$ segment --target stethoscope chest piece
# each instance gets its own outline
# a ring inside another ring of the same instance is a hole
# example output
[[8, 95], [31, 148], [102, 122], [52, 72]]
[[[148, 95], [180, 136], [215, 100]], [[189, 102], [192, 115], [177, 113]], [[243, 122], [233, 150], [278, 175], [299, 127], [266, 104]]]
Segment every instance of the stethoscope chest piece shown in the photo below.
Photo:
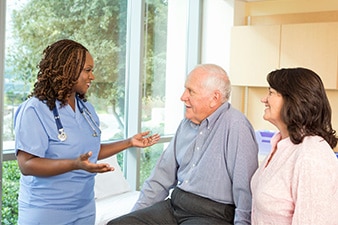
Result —
[[[87, 108], [81, 100], [76, 97], [78, 108], [85, 119], [93, 131], [92, 137], [97, 137], [100, 135], [97, 133], [101, 133], [101, 131], [98, 125], [92, 117], [91, 114]], [[54, 118], [55, 120], [58, 131], [58, 139], [63, 142], [64, 141], [67, 139], [67, 136], [63, 128], [57, 108], [57, 106], [56, 105], [53, 109]], [[81, 103], [82, 107], [80, 107], [79, 102]], [[97, 128], [98, 132], [96, 130]]]
[[67, 139], [67, 136], [63, 129], [61, 129], [59, 130], [58, 139], [63, 142], [64, 141]]

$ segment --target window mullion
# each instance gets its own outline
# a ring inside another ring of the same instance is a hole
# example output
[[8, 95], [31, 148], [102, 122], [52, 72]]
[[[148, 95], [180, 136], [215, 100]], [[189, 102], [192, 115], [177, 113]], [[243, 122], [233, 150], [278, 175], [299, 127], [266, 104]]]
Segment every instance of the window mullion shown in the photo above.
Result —
[[[143, 49], [142, 47], [144, 42], [143, 37], [144, 31], [143, 27], [144, 23], [144, 0], [128, 0], [127, 33], [127, 39], [126, 78], [126, 107], [126, 137], [129, 137], [141, 131], [141, 110], [142, 100], [141, 91], [143, 64]], [[129, 183], [132, 189], [136, 190], [139, 185], [140, 149], [130, 149], [125, 152], [124, 163], [124, 172]]]
[[[2, 209], [2, 179], [3, 151], [3, 125], [2, 127], [3, 121], [3, 97], [4, 89], [3, 91], [4, 81], [4, 64], [5, 44], [5, 33], [6, 13], [6, 0], [0, 0], [0, 78], [1, 76], [0, 83], [0, 134], [0, 147], [1, 151], [0, 158], [0, 197], [1, 195], [0, 202], [0, 209]], [[1, 210], [0, 212], [0, 224], [2, 224], [1, 220], [2, 216]]]

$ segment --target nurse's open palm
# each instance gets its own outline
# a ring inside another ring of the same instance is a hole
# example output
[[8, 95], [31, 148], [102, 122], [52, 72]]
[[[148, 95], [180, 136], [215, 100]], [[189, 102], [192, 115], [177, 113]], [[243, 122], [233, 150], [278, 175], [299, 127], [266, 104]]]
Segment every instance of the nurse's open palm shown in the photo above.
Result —
[[109, 164], [105, 163], [100, 163], [98, 164], [90, 162], [89, 159], [92, 155], [92, 152], [90, 151], [86, 153], [81, 155], [80, 156], [80, 157], [76, 159], [76, 163], [78, 168], [93, 173], [102, 173], [112, 171], [114, 170], [114, 167], [111, 167]]
[[132, 144], [132, 146], [137, 147], [142, 147], [142, 148], [151, 146], [158, 142], [160, 138], [160, 135], [158, 134], [153, 134], [155, 135], [146, 136], [150, 134], [150, 131], [145, 131], [147, 132], [142, 132], [137, 134], [133, 136], [130, 140]]

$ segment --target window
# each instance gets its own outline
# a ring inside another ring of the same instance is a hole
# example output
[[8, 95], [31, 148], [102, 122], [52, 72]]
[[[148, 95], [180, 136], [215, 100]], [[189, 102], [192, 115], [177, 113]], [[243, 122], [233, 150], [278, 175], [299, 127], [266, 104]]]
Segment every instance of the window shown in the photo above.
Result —
[[[147, 149], [130, 149], [119, 155], [120, 162], [124, 161], [123, 168], [127, 178], [133, 188], [138, 189], [149, 174], [159, 156], [170, 140], [183, 116], [183, 105], [180, 101], [187, 69], [188, 53], [187, 43], [192, 43], [188, 36], [188, 14], [190, 6], [199, 3], [199, 1], [182, 0], [118, 0], [114, 1], [84, 0], [59, 1], [43, 0], [12, 0], [1, 1], [0, 14], [1, 27], [0, 34], [0, 57], [5, 63], [0, 65], [1, 81], [3, 85], [2, 101], [3, 123], [1, 140], [2, 144], [3, 174], [1, 195], [5, 197], [2, 202], [2, 224], [16, 224], [17, 198], [19, 172], [13, 152], [14, 146], [13, 116], [17, 107], [29, 94], [36, 77], [37, 70], [36, 66], [43, 50], [47, 45], [61, 38], [73, 39], [83, 44], [89, 49], [95, 60], [95, 74], [96, 78], [87, 95], [89, 100], [95, 106], [101, 121], [102, 141], [112, 141], [131, 136], [137, 132], [148, 130], [160, 133], [162, 137], [159, 143]], [[189, 21], [197, 23], [198, 19]], [[7, 25], [4, 31], [2, 25]]]
[[[126, 177], [132, 188], [138, 189], [142, 186], [143, 182], [149, 175], [156, 162], [158, 157], [165, 148], [170, 140], [183, 116], [184, 107], [180, 99], [184, 86], [185, 77], [190, 69], [199, 62], [199, 53], [200, 44], [198, 35], [189, 35], [189, 33], [196, 34], [200, 32], [200, 12], [201, 1], [191, 0], [173, 0], [167, 1], [151, 0], [147, 0], [144, 11], [140, 12], [138, 7], [131, 7], [130, 14], [135, 18], [131, 22], [131, 27], [128, 41], [130, 41], [127, 51], [128, 58], [130, 61], [127, 65], [129, 71], [130, 77], [128, 92], [130, 97], [127, 99], [128, 103], [128, 128], [127, 133], [132, 134], [139, 130], [145, 130], [149, 129], [162, 135], [161, 141], [156, 145], [149, 148], [138, 150], [132, 149], [125, 151], [124, 170]], [[139, 23], [141, 17], [145, 20], [143, 29], [133, 29], [135, 24]], [[161, 2], [161, 7], [153, 9], [149, 4], [153, 2]], [[158, 15], [165, 15], [165, 11], [167, 15], [167, 20], [165, 24]], [[145, 58], [139, 59], [138, 55], [143, 55]], [[139, 76], [131, 78], [134, 74], [139, 74]], [[136, 65], [141, 65], [138, 69]], [[141, 4], [134, 1], [135, 4]]]
[[[182, 2], [169, 1], [169, 5], [165, 0], [161, 6], [155, 8], [150, 4], [146, 4], [145, 14], [144, 41], [144, 52], [145, 52], [143, 73], [142, 86], [142, 112], [141, 116], [142, 122], [142, 130], [150, 129], [152, 132], [161, 134], [161, 136], [166, 136], [174, 134], [180, 121], [183, 117], [183, 105], [180, 100], [180, 96], [183, 92], [186, 73], [186, 59], [187, 21], [188, 1]], [[162, 143], [145, 149], [141, 149], [140, 160], [140, 176], [138, 188], [141, 188], [144, 181], [149, 175], [162, 151], [166, 148], [167, 143]], [[181, 114], [182, 117], [176, 116]], [[149, 0], [145, 2], [152, 2]]]

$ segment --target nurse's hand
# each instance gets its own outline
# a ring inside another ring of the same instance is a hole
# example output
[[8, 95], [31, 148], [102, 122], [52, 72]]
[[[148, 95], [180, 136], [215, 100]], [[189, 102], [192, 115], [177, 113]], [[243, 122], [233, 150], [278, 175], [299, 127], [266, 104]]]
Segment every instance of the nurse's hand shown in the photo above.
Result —
[[131, 145], [134, 147], [147, 147], [151, 146], [156, 143], [157, 143], [160, 138], [160, 136], [159, 134], [155, 134], [150, 136], [146, 136], [149, 135], [150, 131], [145, 131], [147, 132], [142, 132], [137, 134], [130, 138]]
[[76, 164], [78, 168], [92, 173], [102, 173], [106, 172], [113, 171], [115, 168], [106, 163], [100, 163], [98, 164], [90, 162], [89, 159], [92, 155], [92, 153], [91, 151], [81, 155], [76, 160]]

